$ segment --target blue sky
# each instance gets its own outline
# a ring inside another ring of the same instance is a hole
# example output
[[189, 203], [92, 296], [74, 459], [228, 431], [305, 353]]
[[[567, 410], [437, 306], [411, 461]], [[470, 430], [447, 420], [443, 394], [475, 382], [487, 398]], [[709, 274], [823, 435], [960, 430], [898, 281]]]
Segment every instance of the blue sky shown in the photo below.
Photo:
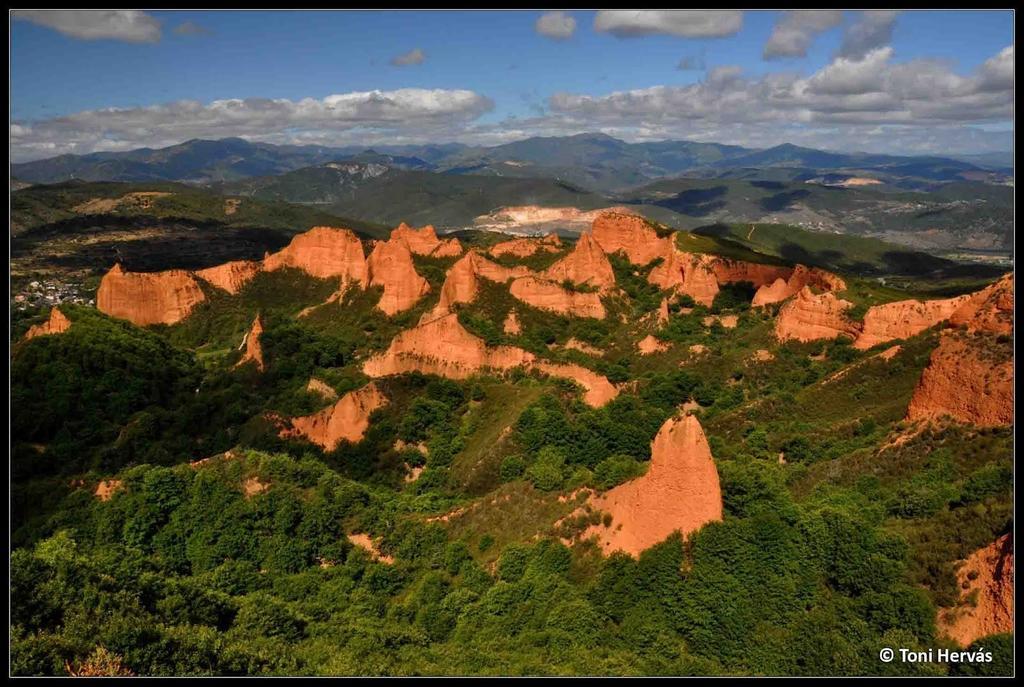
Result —
[[[978, 150], [1004, 150], [1011, 138], [1013, 15], [1009, 12], [906, 12], [872, 18], [856, 11], [810, 20], [777, 12], [748, 12], [735, 16], [689, 17], [599, 18], [592, 12], [569, 12], [557, 18], [576, 21], [572, 34], [554, 38], [538, 29], [539, 12], [153, 12], [124, 17], [14, 15], [11, 34], [12, 149], [17, 157], [168, 144], [190, 133], [180, 109], [147, 114], [139, 110], [189, 100], [203, 106], [230, 99], [322, 100], [328, 96], [381, 91], [384, 96], [405, 89], [394, 109], [408, 108], [408, 121], [391, 110], [383, 116], [364, 107], [337, 120], [285, 110], [277, 126], [264, 113], [252, 117], [244, 105], [226, 122], [203, 110], [193, 126], [196, 136], [231, 135], [231, 122], [239, 124], [237, 135], [279, 142], [355, 143], [461, 140], [486, 144], [526, 136], [601, 130], [627, 139], [686, 138], [765, 146], [786, 140], [842, 148], [895, 144], [908, 152], [959, 145]], [[784, 21], [816, 26], [806, 32], [806, 53], [766, 59], [766, 46]], [[858, 67], [881, 80], [872, 84], [858, 78], [839, 87], [825, 83]], [[850, 34], [867, 31], [866, 52], [843, 54]], [[423, 59], [398, 67], [391, 60], [416, 49]], [[770, 95], [780, 78], [790, 90], [786, 104]], [[95, 112], [106, 107], [125, 111], [100, 118]], [[1009, 52], [1010, 86], [1006, 95], [1006, 48]], [[940, 84], [928, 98], [929, 84]]]

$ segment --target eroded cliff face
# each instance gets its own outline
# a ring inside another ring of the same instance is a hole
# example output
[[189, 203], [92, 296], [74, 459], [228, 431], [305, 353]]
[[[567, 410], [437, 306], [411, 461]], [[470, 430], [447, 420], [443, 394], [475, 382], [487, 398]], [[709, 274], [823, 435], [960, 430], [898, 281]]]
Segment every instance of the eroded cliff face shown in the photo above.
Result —
[[261, 263], [254, 261], [232, 261], [216, 266], [196, 271], [196, 275], [214, 286], [231, 294], [237, 294], [261, 269]]
[[617, 212], [604, 212], [594, 219], [591, 232], [593, 238], [607, 255], [622, 251], [634, 265], [645, 265], [657, 258], [667, 256], [673, 249], [671, 237], [659, 238], [653, 227], [641, 217], [634, 215]]
[[332, 451], [343, 441], [357, 443], [362, 439], [369, 425], [370, 416], [373, 411], [387, 404], [389, 400], [372, 381], [365, 386], [342, 396], [336, 403], [310, 416], [298, 417], [291, 420], [291, 426], [281, 431], [282, 436], [301, 436], [316, 444], [326, 451]]
[[585, 531], [584, 538], [596, 535], [602, 551], [608, 554], [620, 550], [634, 556], [662, 541], [678, 529], [685, 537], [708, 523], [722, 520], [722, 500], [718, 474], [708, 443], [699, 422], [694, 415], [671, 418], [664, 423], [653, 442], [650, 465], [646, 474], [590, 499], [593, 508], [612, 514], [611, 526], [595, 525]]
[[414, 255], [437, 257], [452, 257], [462, 254], [462, 244], [455, 238], [441, 240], [437, 236], [434, 227], [430, 225], [417, 229], [410, 226], [403, 222], [391, 232], [390, 241], [402, 242]]
[[482, 370], [505, 371], [515, 367], [534, 369], [549, 375], [571, 379], [585, 388], [584, 401], [595, 406], [604, 404], [619, 392], [605, 377], [580, 366], [555, 364], [537, 360], [533, 354], [520, 348], [509, 346], [487, 347], [484, 341], [466, 331], [459, 322], [456, 314], [451, 313], [420, 324], [416, 327], [402, 332], [393, 339], [387, 351], [369, 358], [363, 365], [363, 372], [372, 377], [379, 377], [418, 371], [427, 374], [434, 374], [452, 379], [464, 379]]
[[615, 287], [615, 276], [611, 265], [605, 253], [589, 233], [583, 233], [572, 251], [545, 271], [543, 277], [556, 282], [568, 281], [574, 284], [593, 286], [606, 291]]
[[562, 248], [562, 242], [556, 234], [551, 233], [542, 238], [519, 238], [498, 243], [488, 249], [490, 255], [497, 258], [507, 255], [522, 258], [529, 257], [539, 252], [546, 252], [550, 253], [557, 252]]
[[482, 369], [506, 370], [533, 361], [533, 355], [524, 350], [512, 347], [497, 347], [490, 350], [483, 341], [466, 331], [459, 322], [456, 314], [452, 313], [437, 318], [400, 333], [393, 339], [387, 351], [372, 357], [364, 363], [363, 371], [372, 378], [415, 371], [456, 379], [463, 379]]
[[950, 323], [957, 327], [965, 326], [971, 332], [979, 331], [997, 334], [1011, 334], [1013, 330], [1013, 273], [1007, 273], [996, 282], [969, 297], [949, 318]]
[[242, 357], [236, 365], [239, 366], [251, 362], [255, 364], [258, 370], [262, 371], [265, 369], [262, 349], [261, 344], [261, 337], [264, 330], [263, 323], [261, 317], [257, 315], [243, 340], [241, 348], [244, 347], [245, 351]]
[[182, 320], [189, 315], [194, 307], [205, 300], [205, 296], [193, 274], [184, 270], [172, 270], [150, 273], [134, 273], [124, 271], [118, 263], [102, 278], [96, 297], [97, 309], [113, 317], [124, 319], [141, 326], [157, 324], [173, 324]]
[[650, 355], [661, 352], [667, 351], [670, 347], [667, 343], [663, 342], [652, 335], [648, 335], [637, 343], [637, 350], [642, 355]]
[[797, 265], [786, 278], [779, 276], [773, 281], [762, 284], [756, 293], [752, 301], [752, 306], [761, 306], [783, 301], [798, 293], [806, 287], [813, 287], [818, 290], [832, 292], [840, 292], [846, 290], [846, 283], [841, 277], [825, 270]]
[[663, 262], [650, 271], [648, 281], [662, 289], [673, 290], [679, 293], [691, 296], [696, 302], [709, 307], [720, 289], [713, 268], [715, 260], [712, 256], [693, 253], [684, 253], [676, 250], [670, 243], [662, 256]]
[[594, 292], [576, 292], [567, 290], [555, 282], [531, 277], [522, 277], [513, 281], [509, 291], [514, 298], [534, 307], [567, 316], [605, 319], [606, 311], [598, 293]]
[[286, 267], [298, 268], [317, 278], [340, 278], [343, 282], [355, 282], [364, 288], [368, 282], [367, 267], [362, 245], [358, 238], [351, 230], [331, 227], [314, 227], [308, 231], [295, 236], [287, 247], [278, 252], [264, 257], [263, 268], [269, 272]]
[[495, 283], [505, 283], [514, 278], [531, 275], [531, 271], [523, 266], [508, 268], [493, 262], [482, 256], [474, 250], [470, 250], [448, 270], [438, 304], [428, 319], [433, 319], [450, 311], [451, 306], [457, 303], [471, 303], [476, 299], [479, 288], [478, 278], [484, 278]]
[[26, 333], [24, 337], [26, 341], [40, 336], [60, 334], [66, 331], [71, 327], [71, 323], [58, 307], [53, 307], [46, 322], [31, 326]]
[[719, 284], [723, 283], [748, 282], [759, 288], [773, 283], [778, 279], [788, 280], [793, 273], [793, 269], [788, 267], [762, 264], [721, 258], [717, 258], [712, 265], [712, 269]]
[[370, 286], [382, 286], [384, 291], [377, 307], [389, 316], [413, 307], [430, 290], [429, 283], [417, 273], [412, 258], [412, 253], [402, 240], [392, 239], [386, 242], [381, 241], [376, 243], [367, 262], [367, 274]]
[[954, 298], [926, 301], [906, 300], [870, 307], [865, 314], [862, 331], [854, 343], [855, 348], [865, 350], [875, 345], [897, 339], [909, 338], [948, 319], [971, 296], [963, 296]]
[[1013, 425], [1013, 362], [1012, 349], [1003, 353], [990, 349], [991, 341], [983, 335], [974, 336], [957, 331], [944, 331], [915, 389], [908, 407], [907, 420], [928, 420], [947, 416], [959, 421], [984, 427]]
[[780, 341], [795, 340], [804, 342], [820, 339], [834, 339], [840, 336], [855, 339], [859, 334], [859, 325], [847, 319], [846, 312], [853, 305], [848, 301], [840, 299], [830, 292], [815, 294], [806, 285], [797, 293], [796, 297], [783, 305], [776, 320], [775, 333]]
[[954, 608], [939, 609], [937, 621], [939, 632], [950, 637], [965, 647], [977, 640], [997, 633], [1009, 633], [1014, 631], [1014, 566], [1013, 533], [1004, 535], [988, 546], [973, 552], [962, 564], [956, 573], [961, 593], [960, 603]]

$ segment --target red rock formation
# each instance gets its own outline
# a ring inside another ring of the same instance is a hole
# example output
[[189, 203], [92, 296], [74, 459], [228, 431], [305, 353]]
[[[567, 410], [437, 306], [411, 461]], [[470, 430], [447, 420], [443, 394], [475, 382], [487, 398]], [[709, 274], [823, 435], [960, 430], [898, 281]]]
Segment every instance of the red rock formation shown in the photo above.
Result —
[[365, 288], [368, 280], [366, 262], [362, 245], [358, 238], [351, 230], [327, 227], [315, 227], [306, 232], [295, 236], [287, 247], [265, 258], [263, 266], [265, 270], [272, 271], [286, 267], [301, 269], [314, 277], [323, 278], [339, 277], [344, 282], [355, 282]]
[[387, 315], [392, 315], [410, 308], [430, 290], [429, 283], [416, 272], [411, 253], [403, 241], [393, 239], [386, 242], [377, 242], [367, 262], [367, 274], [370, 286], [383, 286], [384, 292], [377, 307]]
[[634, 265], [645, 265], [657, 258], [667, 255], [672, 241], [671, 237], [659, 238], [653, 227], [643, 217], [615, 212], [605, 212], [594, 218], [591, 234], [607, 255], [622, 251]]
[[659, 327], [665, 325], [669, 322], [670, 316], [667, 298], [663, 298], [658, 309], [656, 317], [656, 322]]
[[870, 307], [865, 314], [862, 332], [854, 343], [855, 348], [865, 350], [875, 345], [897, 339], [909, 338], [948, 319], [970, 296], [962, 296], [955, 298], [926, 301], [910, 300], [899, 301]]
[[71, 327], [71, 323], [61, 311], [58, 307], [53, 307], [50, 312], [49, 317], [47, 321], [30, 327], [24, 337], [26, 341], [39, 336], [59, 334], [65, 332]]
[[378, 377], [416, 371], [456, 379], [465, 379], [481, 369], [505, 370], [533, 361], [533, 355], [521, 349], [506, 346], [489, 349], [484, 342], [464, 329], [455, 314], [448, 314], [400, 333], [393, 339], [387, 351], [372, 357], [364, 363], [363, 370], [369, 376]]
[[555, 282], [568, 281], [578, 285], [588, 285], [607, 290], [615, 287], [615, 275], [606, 255], [597, 242], [589, 234], [585, 233], [580, 236], [573, 250], [566, 256], [548, 268], [544, 273], [544, 277]]
[[440, 240], [437, 236], [434, 228], [431, 224], [417, 230], [403, 222], [391, 232], [390, 239], [404, 244], [410, 252], [416, 255], [436, 257], [450, 257], [460, 255], [462, 251], [461, 243], [455, 238]]
[[530, 275], [531, 271], [523, 266], [508, 268], [488, 260], [475, 251], [470, 250], [448, 270], [445, 281], [442, 286], [439, 302], [432, 312], [425, 316], [424, 321], [432, 320], [450, 311], [452, 305], [459, 303], [470, 303], [475, 300], [479, 288], [478, 279], [482, 277], [497, 283], [504, 283], [517, 277]]
[[334, 388], [329, 385], [325, 382], [319, 379], [311, 377], [307, 383], [306, 390], [317, 394], [327, 401], [337, 401], [338, 395]]
[[503, 326], [503, 330], [505, 334], [517, 336], [522, 333], [522, 328], [515, 310], [511, 310], [504, 321]]
[[780, 278], [784, 280], [789, 279], [793, 272], [792, 268], [781, 266], [768, 265], [728, 259], [724, 258], [717, 258], [711, 266], [718, 283], [749, 282], [758, 288], [771, 284]]
[[243, 339], [242, 345], [245, 349], [245, 353], [236, 365], [239, 366], [249, 362], [254, 362], [259, 371], [264, 371], [264, 363], [261, 345], [261, 336], [264, 330], [261, 317], [257, 314], [249, 330]]
[[261, 263], [253, 261], [232, 261], [217, 266], [196, 271], [196, 276], [225, 291], [232, 294], [237, 294], [245, 284], [249, 282], [261, 270]]
[[122, 480], [112, 479], [110, 480], [104, 480], [98, 483], [94, 495], [102, 501], [108, 501], [122, 486]]
[[797, 265], [785, 281], [780, 277], [769, 283], [765, 283], [759, 288], [752, 301], [752, 305], [760, 306], [782, 301], [796, 294], [805, 287], [812, 287], [824, 291], [840, 292], [846, 289], [845, 281], [840, 277], [830, 272], [817, 268], [809, 268], [803, 265]]
[[945, 634], [965, 647], [977, 640], [994, 634], [1014, 632], [1014, 559], [1012, 534], [1006, 534], [991, 544], [972, 553], [958, 569], [957, 577], [961, 592], [961, 599], [958, 607], [939, 610], [937, 624], [941, 634]]
[[373, 382], [365, 386], [342, 396], [336, 403], [312, 415], [294, 418], [291, 422], [291, 427], [282, 431], [281, 435], [287, 437], [302, 436], [327, 451], [333, 451], [343, 439], [355, 444], [362, 439], [369, 425], [369, 417], [373, 411], [387, 404], [388, 400]]
[[852, 307], [852, 303], [838, 298], [830, 292], [815, 295], [808, 287], [804, 287], [798, 293], [795, 298], [783, 305], [779, 312], [775, 328], [776, 336], [783, 341], [791, 339], [804, 342], [820, 339], [834, 339], [840, 336], [845, 336], [855, 340], [860, 330], [857, 324], [847, 319], [845, 311]]
[[598, 348], [576, 338], [572, 337], [566, 341], [563, 348], [567, 350], [576, 350], [585, 354], [597, 357], [602, 357], [605, 352]]
[[934, 351], [915, 389], [908, 408], [907, 420], [933, 419], [948, 416], [959, 421], [980, 426], [1008, 426], [1013, 424], [1013, 355], [1002, 360], [994, 359], [991, 351], [985, 350], [985, 340], [946, 330], [941, 337], [939, 345]]
[[522, 258], [531, 256], [538, 252], [558, 252], [562, 247], [562, 243], [558, 236], [552, 233], [542, 238], [531, 237], [514, 239], [498, 243], [491, 247], [488, 251], [493, 257], [500, 257], [506, 255]]
[[522, 277], [513, 281], [510, 287], [510, 292], [513, 297], [534, 307], [568, 316], [604, 319], [606, 311], [597, 292], [573, 292], [565, 289], [555, 282], [529, 277]]
[[606, 378], [580, 366], [537, 362], [534, 355], [522, 349], [509, 346], [487, 347], [484, 341], [472, 335], [462, 327], [455, 313], [445, 315], [402, 332], [393, 339], [387, 351], [369, 358], [363, 365], [363, 372], [372, 377], [379, 377], [417, 371], [427, 374], [434, 374], [453, 379], [465, 379], [478, 372], [487, 370], [502, 371], [521, 366], [537, 370], [549, 375], [569, 378], [585, 388], [584, 400], [592, 405], [600, 405], [615, 397], [617, 390]]
[[605, 377], [593, 371], [576, 364], [563, 364], [538, 361], [531, 367], [550, 376], [567, 379], [576, 383], [584, 389], [583, 401], [593, 407], [601, 407], [618, 396], [618, 389]]
[[685, 537], [708, 523], [722, 520], [722, 500], [717, 471], [709, 446], [699, 422], [694, 415], [667, 419], [652, 443], [650, 467], [645, 475], [616, 487], [591, 499], [594, 509], [612, 514], [611, 526], [596, 525], [588, 529], [584, 537], [596, 535], [602, 550], [607, 553], [621, 550], [634, 556], [660, 542], [678, 529]]
[[650, 355], [656, 353], [667, 351], [670, 347], [667, 343], [661, 341], [652, 335], [649, 335], [638, 342], [637, 347], [638, 350], [641, 355]]
[[186, 318], [195, 306], [205, 300], [203, 291], [191, 273], [183, 270], [172, 270], [150, 273], [137, 273], [125, 272], [118, 263], [102, 278], [96, 297], [97, 308], [110, 316], [128, 320], [137, 325], [143, 326], [155, 324], [173, 324]]
[[1006, 274], [993, 284], [970, 296], [949, 318], [950, 323], [957, 327], [966, 326], [969, 331], [981, 331], [999, 334], [1011, 334], [1013, 330], [1013, 272]]
[[664, 261], [652, 270], [648, 276], [648, 281], [663, 289], [671, 289], [677, 292], [691, 296], [695, 302], [708, 306], [712, 304], [719, 290], [718, 281], [712, 268], [714, 257], [701, 254], [679, 252], [671, 244], [667, 244], [666, 252], [662, 256]]

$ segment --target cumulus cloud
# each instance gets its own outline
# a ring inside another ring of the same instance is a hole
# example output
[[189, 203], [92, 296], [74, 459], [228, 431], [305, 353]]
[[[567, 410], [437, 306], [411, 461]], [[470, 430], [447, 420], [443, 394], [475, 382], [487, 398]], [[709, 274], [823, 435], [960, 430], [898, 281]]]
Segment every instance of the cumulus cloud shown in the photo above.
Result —
[[16, 20], [27, 21], [50, 28], [70, 37], [86, 40], [110, 39], [134, 43], [157, 43], [161, 37], [161, 22], [144, 12], [135, 10], [16, 10], [13, 15]]
[[275, 143], [297, 142], [338, 143], [386, 139], [396, 141], [413, 134], [425, 140], [450, 140], [468, 124], [493, 108], [490, 98], [468, 90], [423, 89], [410, 88], [391, 91], [355, 92], [328, 96], [321, 99], [237, 99], [219, 100], [204, 104], [196, 101], [182, 101], [146, 107], [91, 110], [53, 119], [13, 122], [10, 131], [11, 155], [18, 160], [33, 159], [66, 153], [121, 150], [169, 145], [193, 138], [217, 138], [237, 136]]
[[797, 10], [784, 12], [774, 26], [768, 41], [764, 48], [763, 55], [765, 59], [772, 59], [788, 57], [804, 57], [817, 35], [839, 25], [842, 20], [842, 10]]
[[426, 59], [425, 53], [419, 48], [416, 48], [406, 53], [395, 56], [390, 61], [391, 66], [406, 66], [422, 64]]
[[868, 10], [860, 13], [858, 20], [849, 26], [845, 31], [839, 52], [840, 56], [855, 58], [859, 58], [876, 49], [890, 44], [895, 21], [899, 12], [892, 10]]
[[594, 30], [602, 32], [608, 32], [619, 37], [632, 37], [656, 34], [665, 34], [689, 38], [721, 38], [736, 34], [742, 26], [743, 12], [732, 10], [602, 10], [597, 13], [594, 23]]
[[576, 27], [576, 20], [571, 16], [562, 11], [546, 12], [537, 19], [535, 26], [537, 33], [556, 40], [564, 40], [569, 38], [574, 34]]

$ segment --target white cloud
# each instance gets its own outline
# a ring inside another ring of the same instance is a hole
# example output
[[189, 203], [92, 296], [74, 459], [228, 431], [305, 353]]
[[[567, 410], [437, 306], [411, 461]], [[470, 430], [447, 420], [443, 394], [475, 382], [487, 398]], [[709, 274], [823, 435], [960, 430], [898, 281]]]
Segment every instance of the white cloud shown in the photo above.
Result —
[[135, 43], [157, 43], [161, 37], [161, 22], [144, 12], [136, 10], [15, 10], [14, 19], [27, 21], [51, 28], [61, 33], [78, 39], [89, 40], [109, 39]]
[[846, 29], [839, 52], [840, 56], [859, 58], [876, 49], [890, 44], [895, 21], [899, 12], [892, 10], [868, 10], [861, 13], [857, 21]]
[[416, 48], [406, 53], [401, 54], [394, 57], [390, 60], [390, 64], [394, 66], [404, 66], [417, 65], [421, 64], [425, 61], [426, 57], [425, 53], [419, 48]]
[[608, 32], [620, 37], [631, 37], [655, 34], [665, 34], [689, 38], [719, 38], [733, 35], [739, 31], [742, 25], [743, 12], [732, 10], [602, 10], [597, 13], [594, 23], [594, 30], [601, 32]]
[[420, 89], [411, 88], [391, 91], [355, 92], [328, 96], [322, 99], [230, 99], [210, 102], [182, 101], [146, 107], [93, 110], [46, 120], [13, 122], [10, 131], [10, 142], [13, 158], [23, 160], [61, 154], [164, 146], [195, 138], [218, 138], [236, 136], [271, 142], [361, 142], [372, 138], [394, 140], [411, 134], [426, 140], [450, 140], [468, 124], [493, 108], [490, 98], [468, 90]]
[[765, 59], [772, 59], [786, 57], [804, 57], [817, 35], [839, 25], [842, 20], [842, 10], [796, 10], [783, 12], [780, 18], [775, 25], [763, 52]]
[[556, 40], [564, 40], [570, 38], [574, 34], [576, 27], [576, 20], [571, 16], [561, 11], [548, 12], [540, 16], [537, 20], [535, 26], [537, 33]]

